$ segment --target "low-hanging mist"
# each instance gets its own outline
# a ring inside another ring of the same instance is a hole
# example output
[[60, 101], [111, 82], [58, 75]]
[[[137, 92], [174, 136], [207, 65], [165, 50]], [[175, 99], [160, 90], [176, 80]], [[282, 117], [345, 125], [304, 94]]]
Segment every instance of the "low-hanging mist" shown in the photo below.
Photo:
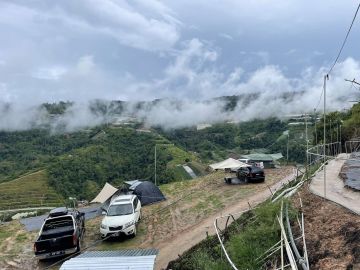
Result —
[[[320, 98], [323, 87], [323, 81], [324, 67], [317, 71], [310, 69], [305, 70], [300, 78], [287, 78], [277, 66], [265, 66], [249, 75], [247, 79], [242, 79], [244, 72], [238, 69], [227, 76], [202, 71], [182, 86], [187, 89], [183, 93], [189, 92], [193, 88], [198, 87], [202, 92], [202, 97], [206, 97], [206, 90], [209, 90], [209, 98], [196, 99], [187, 95], [144, 102], [128, 101], [108, 101], [101, 99], [77, 102], [67, 103], [62, 112], [52, 113], [43, 105], [23, 102], [10, 102], [0, 101], [0, 130], [10, 131], [25, 130], [37, 127], [50, 128], [54, 131], [64, 131], [68, 132], [112, 122], [116, 119], [130, 117], [134, 118], [148, 127], [159, 126], [165, 129], [171, 129], [192, 126], [203, 123], [217, 123], [227, 121], [241, 122], [257, 118], [277, 117], [281, 118], [287, 114], [306, 113], [313, 112], [316, 107], [318, 111], [322, 111], [322, 102]], [[346, 78], [356, 78], [360, 72], [360, 63], [350, 58], [338, 64], [328, 82], [327, 93], [327, 102], [328, 110], [340, 110], [351, 107], [350, 101], [359, 99], [359, 89], [344, 80]], [[168, 89], [173, 84], [169, 78], [145, 87], [149, 88], [162, 87]], [[212, 98], [215, 94], [215, 89], [227, 96]], [[177, 85], [172, 91], [176, 91], [181, 86]], [[205, 82], [210, 83], [206, 87]]]

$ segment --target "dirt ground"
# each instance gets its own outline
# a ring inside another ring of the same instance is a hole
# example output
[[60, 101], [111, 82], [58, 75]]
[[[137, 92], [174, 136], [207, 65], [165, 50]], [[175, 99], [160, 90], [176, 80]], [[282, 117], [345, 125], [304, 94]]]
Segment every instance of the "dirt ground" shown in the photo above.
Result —
[[[265, 183], [242, 185], [226, 185], [223, 180], [225, 174], [218, 172], [194, 180], [172, 183], [160, 187], [168, 200], [142, 208], [142, 214], [143, 218], [138, 226], [138, 236], [132, 239], [128, 238], [113, 239], [99, 243], [88, 250], [107, 250], [133, 248], [147, 248], [154, 247], [159, 249], [160, 253], [157, 259], [157, 270], [166, 267], [167, 263], [198, 242], [205, 238], [207, 232], [212, 234], [212, 224], [215, 217], [224, 214], [248, 209], [249, 205], [254, 206], [271, 195], [269, 186], [273, 192], [281, 186], [280, 181], [293, 173], [293, 167], [286, 167], [279, 169], [269, 169], [265, 171], [266, 175]], [[27, 239], [19, 244], [14, 235], [9, 235], [6, 241], [16, 243], [19, 249], [12, 256], [6, 255], [0, 262], [0, 269], [42, 269], [55, 262], [39, 263], [32, 257], [32, 243], [37, 233], [26, 234]], [[87, 229], [83, 243], [83, 247], [87, 247], [100, 240], [99, 229], [102, 216], [88, 221], [86, 225]]]
[[[306, 186], [299, 192], [303, 202], [305, 222], [305, 234], [310, 266], [311, 269], [320, 269], [324, 270], [329, 269], [345, 270], [356, 269], [360, 269], [360, 216], [353, 213], [341, 206], [311, 193]], [[298, 196], [294, 196], [294, 202], [298, 203]]]

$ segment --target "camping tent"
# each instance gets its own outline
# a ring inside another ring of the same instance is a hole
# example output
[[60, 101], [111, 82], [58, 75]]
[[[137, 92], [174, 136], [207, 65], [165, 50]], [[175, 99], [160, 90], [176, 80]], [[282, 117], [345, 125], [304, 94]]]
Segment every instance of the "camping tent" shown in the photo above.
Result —
[[248, 166], [247, 164], [240, 161], [236, 160], [232, 158], [230, 158], [223, 161], [209, 165], [210, 168], [214, 170], [218, 170], [237, 169], [241, 167], [245, 167]]
[[105, 202], [119, 190], [108, 183], [106, 183], [103, 188], [97, 196], [90, 202], [93, 203], [103, 203]]
[[165, 200], [166, 199], [158, 187], [153, 184], [153, 183], [148, 181], [144, 181], [134, 180], [135, 181], [130, 181], [124, 182], [130, 186], [129, 189], [133, 191], [134, 192], [132, 193], [137, 195], [142, 205], [144, 205], [151, 204], [156, 202]]

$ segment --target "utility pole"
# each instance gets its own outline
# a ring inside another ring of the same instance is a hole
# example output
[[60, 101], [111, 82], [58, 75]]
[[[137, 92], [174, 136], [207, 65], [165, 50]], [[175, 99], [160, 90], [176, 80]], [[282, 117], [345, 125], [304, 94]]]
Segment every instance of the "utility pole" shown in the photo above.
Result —
[[341, 133], [342, 129], [342, 125], [340, 124], [339, 136], [340, 142], [340, 153], [342, 153], [342, 137]]
[[288, 138], [287, 143], [287, 163], [289, 163], [289, 130], [287, 134], [287, 140]]
[[156, 171], [157, 167], [157, 156], [156, 149], [156, 145], [155, 143], [155, 147], [154, 160], [155, 164], [154, 169], [154, 177], [155, 187], [157, 184], [157, 173], [156, 175], [157, 169]]
[[360, 83], [356, 82], [355, 79], [355, 77], [353, 80], [345, 79], [345, 81], [350, 82], [354, 84], [356, 84], [360, 86]]
[[305, 126], [306, 132], [305, 130], [306, 144], [306, 165], [307, 163], [306, 168], [306, 174], [308, 180], [308, 165], [309, 167], [308, 152], [309, 147], [308, 138], [308, 132], [307, 119], [307, 115], [305, 112]]
[[324, 161], [324, 198], [326, 198], [326, 80], [328, 79], [328, 75], [325, 75], [324, 78], [324, 110], [323, 114], [324, 122], [323, 133], [324, 131], [323, 143]]
[[333, 143], [332, 145], [333, 141], [333, 137], [332, 134], [333, 136], [332, 132], [333, 134], [332, 126], [332, 122], [331, 117], [329, 123], [330, 121], [329, 131], [330, 129], [330, 146], [329, 144], [330, 155], [333, 155]]
[[314, 115], [315, 113], [314, 117], [315, 116], [314, 120], [315, 118], [314, 122], [315, 130], [315, 145], [319, 144], [318, 143], [317, 136], [317, 125], [316, 121], [317, 123], [317, 118], [316, 109], [314, 109]]
[[337, 148], [336, 154], [337, 156], [340, 152], [339, 151], [339, 124], [337, 123], [336, 133], [337, 137], [336, 150]]

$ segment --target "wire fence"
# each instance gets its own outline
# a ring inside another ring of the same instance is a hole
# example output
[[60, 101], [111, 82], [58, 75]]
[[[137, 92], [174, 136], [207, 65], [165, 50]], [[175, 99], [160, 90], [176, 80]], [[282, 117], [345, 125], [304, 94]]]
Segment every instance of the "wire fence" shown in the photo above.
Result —
[[343, 160], [356, 161], [360, 162], [360, 157], [354, 153], [360, 152], [360, 139], [356, 139], [352, 140], [346, 141], [343, 146], [341, 142], [335, 142], [326, 144], [322, 144], [314, 146], [308, 149], [306, 153], [308, 162], [308, 164], [323, 163], [335, 158], [338, 159]]

